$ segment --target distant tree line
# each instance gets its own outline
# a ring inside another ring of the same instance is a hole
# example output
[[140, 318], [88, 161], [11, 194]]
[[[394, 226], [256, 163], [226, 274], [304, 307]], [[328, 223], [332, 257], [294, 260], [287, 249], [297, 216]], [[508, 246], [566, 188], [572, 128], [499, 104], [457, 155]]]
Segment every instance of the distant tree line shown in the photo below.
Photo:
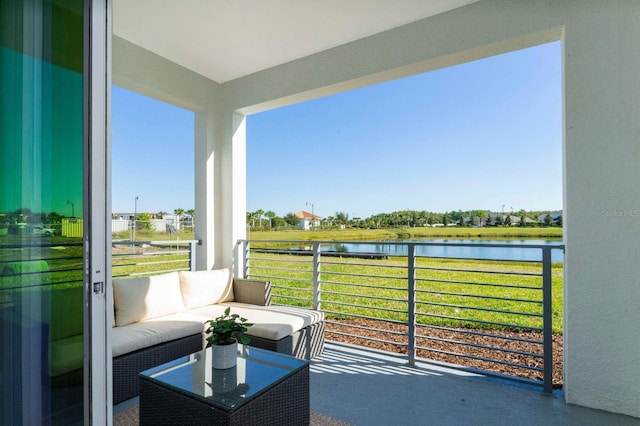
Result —
[[[515, 226], [528, 227], [553, 226], [562, 227], [562, 215], [552, 216], [550, 211], [530, 211], [520, 210], [516, 212], [492, 212], [488, 210], [460, 210], [441, 213], [435, 212], [411, 210], [403, 210], [390, 213], [376, 214], [366, 218], [352, 217], [341, 211], [320, 220], [320, 229], [335, 229], [349, 227], [377, 229], [382, 228], [455, 226], [462, 227], [511, 227]], [[265, 211], [260, 209], [253, 212], [247, 212], [246, 217], [247, 226], [252, 230], [278, 230], [298, 227], [299, 219], [291, 212], [282, 217], [278, 216], [272, 211]]]

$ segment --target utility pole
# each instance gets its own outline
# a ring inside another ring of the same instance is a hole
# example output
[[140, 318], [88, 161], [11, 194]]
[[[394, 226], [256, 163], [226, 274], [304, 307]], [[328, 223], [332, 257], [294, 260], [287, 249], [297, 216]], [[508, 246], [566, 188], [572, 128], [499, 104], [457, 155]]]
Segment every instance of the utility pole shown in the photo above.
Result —
[[137, 221], [137, 202], [139, 198], [137, 195], [135, 198], [134, 205], [134, 209], [133, 228], [133, 235], [132, 239], [133, 241], [132, 248], [132, 252], [133, 250], [133, 246], [135, 242], [136, 233]]
[[72, 210], [72, 214], [71, 217], [75, 217], [74, 205], [75, 204], [69, 201], [71, 200], [67, 200], [67, 205], [71, 205]]

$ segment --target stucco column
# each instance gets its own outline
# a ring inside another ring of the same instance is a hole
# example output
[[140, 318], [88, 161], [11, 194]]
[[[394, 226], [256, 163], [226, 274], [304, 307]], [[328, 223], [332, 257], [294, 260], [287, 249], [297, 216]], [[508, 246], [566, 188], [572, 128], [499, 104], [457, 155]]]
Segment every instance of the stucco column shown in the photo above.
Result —
[[196, 114], [195, 133], [195, 184], [196, 238], [203, 242], [198, 248], [197, 265], [198, 270], [227, 267], [231, 267], [233, 263], [235, 242], [246, 237], [245, 221], [246, 203], [246, 137], [245, 116], [228, 111], [224, 112], [208, 110]]
[[213, 132], [215, 128], [215, 113], [209, 109], [195, 114], [195, 131], [194, 166], [195, 178], [194, 182], [195, 196], [195, 238], [202, 242], [197, 248], [196, 263], [197, 270], [210, 270], [215, 265], [215, 239], [214, 222], [215, 218], [214, 205], [214, 163], [215, 157]]

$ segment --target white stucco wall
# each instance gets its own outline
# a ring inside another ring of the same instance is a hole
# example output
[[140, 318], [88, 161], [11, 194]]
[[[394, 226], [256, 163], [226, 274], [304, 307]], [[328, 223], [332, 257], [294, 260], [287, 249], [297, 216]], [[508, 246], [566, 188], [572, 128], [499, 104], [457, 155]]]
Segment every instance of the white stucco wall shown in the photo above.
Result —
[[[207, 86], [206, 94], [194, 94], [182, 77], [175, 84], [154, 74], [150, 78], [175, 86], [164, 99], [185, 96], [184, 105], [192, 102], [207, 115], [197, 114], [197, 147], [196, 160], [196, 198], [209, 195], [195, 207], [199, 222], [206, 210], [205, 253], [207, 265], [229, 265], [230, 246], [244, 234], [245, 164], [243, 115], [387, 80], [555, 40], [563, 40], [564, 82], [564, 224], [567, 253], [565, 267], [565, 395], [568, 402], [640, 417], [640, 261], [640, 142], [640, 78], [640, 2], [633, 0], [483, 0], [468, 6], [295, 61], [218, 86], [198, 80], [198, 91]], [[157, 86], [137, 82], [150, 79], [142, 72], [128, 72], [129, 89], [159, 90]], [[139, 58], [118, 54], [123, 47], [114, 42], [114, 66], [120, 58], [144, 67]]]

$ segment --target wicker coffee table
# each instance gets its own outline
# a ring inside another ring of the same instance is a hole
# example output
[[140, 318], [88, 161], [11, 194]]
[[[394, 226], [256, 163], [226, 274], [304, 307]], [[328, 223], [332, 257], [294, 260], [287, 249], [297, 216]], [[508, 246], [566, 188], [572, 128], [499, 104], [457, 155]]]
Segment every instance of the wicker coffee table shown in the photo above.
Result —
[[224, 370], [213, 369], [211, 363], [211, 349], [206, 349], [140, 373], [140, 425], [170, 424], [175, 425], [212, 425], [308, 425], [310, 418], [309, 393], [309, 362], [286, 355], [247, 346], [239, 345], [238, 366]]

